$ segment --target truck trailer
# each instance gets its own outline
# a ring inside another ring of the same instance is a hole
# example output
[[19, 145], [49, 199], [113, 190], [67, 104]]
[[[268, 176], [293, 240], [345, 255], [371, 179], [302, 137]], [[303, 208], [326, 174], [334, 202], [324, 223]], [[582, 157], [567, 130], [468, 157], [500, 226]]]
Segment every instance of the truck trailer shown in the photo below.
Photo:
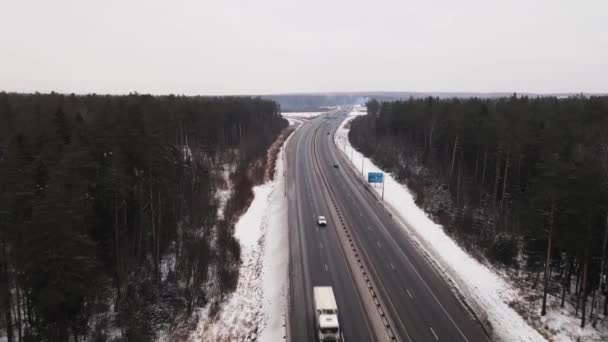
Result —
[[323, 342], [328, 341], [340, 341], [341, 334], [338, 317], [338, 310], [333, 290], [331, 286], [320, 286], [314, 288], [315, 321], [318, 333], [319, 341]]

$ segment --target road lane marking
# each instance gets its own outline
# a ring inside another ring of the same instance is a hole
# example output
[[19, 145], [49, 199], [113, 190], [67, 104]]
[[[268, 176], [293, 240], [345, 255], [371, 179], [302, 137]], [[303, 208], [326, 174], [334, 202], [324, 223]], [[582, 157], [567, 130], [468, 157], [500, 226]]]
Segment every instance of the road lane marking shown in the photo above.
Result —
[[321, 242], [320, 244], [320, 248], [322, 249], [323, 248], [323, 244]]
[[382, 248], [382, 246], [377, 240], [377, 244], [379, 248]]
[[430, 329], [436, 340], [439, 341], [439, 339], [432, 327], [430, 327]]
[[[394, 241], [391, 242], [397, 247], [397, 251], [401, 254], [414, 272], [419, 280], [420, 280], [431, 296], [441, 309], [459, 333], [461, 337], [462, 337], [464, 341], [469, 342], [469, 340], [456, 323], [452, 317], [447, 311], [428, 284], [420, 274], [408, 256], [406, 255], [401, 246]], [[401, 224], [404, 223], [400, 220], [397, 221]]]
[[406, 291], [410, 298], [413, 299], [413, 297], [409, 290], [410, 289], [406, 289]]
[[328, 271], [328, 267], [326, 263], [325, 266], [325, 270]]
[[396, 269], [393, 263], [390, 263], [390, 265], [392, 268], [392, 269], [396, 271]]

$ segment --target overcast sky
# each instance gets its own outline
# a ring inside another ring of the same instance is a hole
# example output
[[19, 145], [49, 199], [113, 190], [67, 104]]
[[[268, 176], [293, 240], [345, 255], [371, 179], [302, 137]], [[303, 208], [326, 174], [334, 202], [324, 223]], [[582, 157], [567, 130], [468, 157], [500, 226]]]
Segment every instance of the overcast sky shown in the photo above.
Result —
[[608, 0], [366, 0], [198, 0], [188, 1], [124, 0], [86, 1], [78, 0], [0, 0], [0, 90], [25, 92], [40, 91], [116, 93], [241, 94], [335, 91], [429, 91], [608, 92]]

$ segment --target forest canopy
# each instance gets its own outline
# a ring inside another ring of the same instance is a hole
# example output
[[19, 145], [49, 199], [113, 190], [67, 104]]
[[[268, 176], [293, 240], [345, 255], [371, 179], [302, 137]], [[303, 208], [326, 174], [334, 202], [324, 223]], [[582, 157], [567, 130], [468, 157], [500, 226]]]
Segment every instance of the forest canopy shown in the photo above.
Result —
[[[414, 192], [417, 203], [443, 225], [446, 231], [473, 255], [509, 269], [524, 270], [534, 274], [537, 282], [542, 271], [545, 281], [542, 315], [545, 311], [546, 294], [551, 283], [561, 287], [561, 305], [575, 278], [574, 297], [576, 307], [582, 306], [582, 325], [585, 324], [586, 297], [597, 292], [606, 295], [606, 239], [608, 231], [608, 97], [591, 96], [553, 97], [513, 97], [490, 99], [441, 99], [432, 97], [389, 102], [369, 101], [367, 105], [368, 114], [353, 120], [349, 136], [351, 143], [385, 170], [390, 171]], [[608, 308], [608, 299], [603, 304], [605, 315]]]
[[[109, 340], [112, 327], [120, 331], [119, 340], [139, 341], [152, 340], [159, 326], [170, 327], [178, 317], [191, 317], [195, 308], [208, 304], [214, 306], [237, 285], [240, 246], [233, 236], [235, 220], [248, 206], [253, 196], [252, 187], [263, 180], [268, 148], [286, 125], [277, 103], [259, 98], [237, 97], [200, 97], [132, 95], [122, 96], [0, 93], [0, 313], [0, 325], [10, 341], [65, 341], [70, 337], [77, 341], [86, 336], [97, 341]], [[221, 189], [230, 189], [230, 196], [224, 200], [215, 195]]]

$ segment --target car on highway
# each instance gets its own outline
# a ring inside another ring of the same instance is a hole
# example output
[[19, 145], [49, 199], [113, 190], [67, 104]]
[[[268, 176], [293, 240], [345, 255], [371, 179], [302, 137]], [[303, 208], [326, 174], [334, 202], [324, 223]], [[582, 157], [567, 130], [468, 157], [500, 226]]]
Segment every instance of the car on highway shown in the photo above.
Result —
[[325, 216], [319, 216], [318, 219], [318, 225], [322, 226], [326, 226], [327, 224], [327, 222]]

